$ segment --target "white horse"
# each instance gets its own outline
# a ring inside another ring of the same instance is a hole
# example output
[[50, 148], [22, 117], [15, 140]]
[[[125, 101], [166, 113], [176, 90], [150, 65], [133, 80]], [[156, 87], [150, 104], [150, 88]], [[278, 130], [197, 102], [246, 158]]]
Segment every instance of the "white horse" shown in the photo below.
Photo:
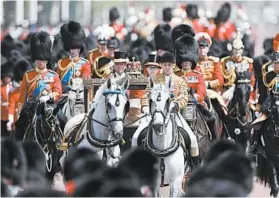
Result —
[[[100, 100], [96, 106], [96, 108], [91, 110], [89, 114], [80, 114], [74, 117], [68, 121], [65, 127], [64, 132], [64, 142], [71, 142], [77, 145], [77, 147], [84, 147], [89, 148], [97, 152], [98, 156], [105, 161], [106, 161], [109, 166], [114, 166], [119, 162], [120, 154], [120, 150], [119, 143], [122, 141], [124, 124], [123, 124], [126, 113], [128, 112], [129, 106], [128, 98], [126, 94], [129, 85], [129, 81], [127, 80], [121, 85], [113, 84], [110, 79], [107, 82], [107, 88], [104, 92]], [[66, 151], [60, 161], [63, 166], [64, 157], [67, 155], [67, 151]]]
[[62, 109], [62, 113], [66, 116], [67, 120], [69, 120], [76, 115], [81, 114], [79, 113], [84, 113], [84, 102], [83, 104], [84, 98], [84, 90], [83, 79], [81, 78], [75, 78], [77, 79], [72, 79], [72, 85], [67, 95], [67, 101], [63, 107]]
[[163, 85], [155, 84], [156, 85], [151, 84], [152, 90], [149, 97], [150, 101], [150, 110], [151, 120], [147, 128], [147, 135], [145, 146], [151, 152], [159, 157], [161, 161], [160, 165], [161, 175], [161, 186], [166, 184], [170, 184], [170, 197], [177, 197], [181, 195], [182, 189], [182, 183], [187, 163], [186, 157], [183, 148], [180, 143], [181, 139], [183, 141], [178, 130], [177, 126], [181, 124], [176, 122], [175, 113], [170, 113], [171, 96], [168, 88]]

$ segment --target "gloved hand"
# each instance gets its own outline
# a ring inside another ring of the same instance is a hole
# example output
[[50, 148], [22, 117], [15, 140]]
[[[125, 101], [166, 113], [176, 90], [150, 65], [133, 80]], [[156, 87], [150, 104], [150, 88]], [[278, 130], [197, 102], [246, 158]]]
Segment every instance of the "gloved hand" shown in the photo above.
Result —
[[178, 102], [171, 102], [170, 107], [170, 112], [173, 113], [178, 113], [179, 109], [179, 107], [177, 103]]
[[7, 130], [10, 131], [12, 130], [12, 125], [14, 122], [14, 116], [10, 114], [9, 115], [8, 122], [6, 126], [7, 126]]
[[149, 114], [149, 110], [147, 106], [144, 106], [142, 109], [142, 113], [145, 114]]
[[39, 99], [41, 103], [44, 102], [46, 102], [50, 100], [52, 98], [48, 95], [46, 96], [41, 96], [40, 99]]

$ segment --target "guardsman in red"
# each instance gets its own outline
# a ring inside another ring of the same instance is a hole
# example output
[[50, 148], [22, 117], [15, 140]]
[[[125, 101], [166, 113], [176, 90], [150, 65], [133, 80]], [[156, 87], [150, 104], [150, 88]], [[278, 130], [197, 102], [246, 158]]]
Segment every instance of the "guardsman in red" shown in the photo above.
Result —
[[112, 27], [111, 27], [107, 25], [100, 25], [102, 26], [98, 26], [94, 32], [94, 34], [97, 38], [97, 42], [98, 46], [97, 48], [90, 51], [89, 52], [87, 58], [88, 61], [90, 62], [91, 66], [92, 75], [94, 75], [94, 71], [93, 68], [97, 58], [100, 57], [104, 56], [106, 57], [108, 56], [108, 52], [107, 47], [108, 39], [114, 36], [115, 36], [115, 32]]
[[[9, 103], [9, 95], [13, 88], [13, 84], [12, 82], [13, 76], [14, 76], [12, 67], [10, 65], [6, 65], [9, 67], [5, 68], [4, 69], [2, 65], [2, 72], [1, 77], [2, 81], [1, 88], [1, 137], [5, 136], [9, 136], [9, 135], [6, 124], [8, 123], [9, 117], [8, 113], [9, 109], [8, 107]], [[4, 67], [6, 66], [5, 64]]]
[[234, 24], [229, 20], [231, 12], [231, 7], [230, 3], [226, 3], [222, 5], [218, 12], [215, 20], [216, 28], [214, 36], [216, 39], [221, 41], [232, 40], [233, 38], [234, 33], [236, 32], [236, 28]]
[[190, 4], [186, 5], [187, 20], [184, 22], [192, 26], [195, 32], [195, 33], [204, 32], [205, 28], [204, 26], [201, 22], [200, 18], [198, 14], [198, 6], [195, 4]]
[[80, 57], [80, 55], [84, 49], [85, 43], [84, 44], [85, 39], [85, 35], [84, 31], [79, 23], [74, 21], [70, 21], [69, 23], [63, 25], [60, 30], [64, 47], [64, 50], [70, 52], [70, 57], [64, 58], [59, 60], [56, 72], [61, 80], [62, 85], [63, 89], [63, 93], [67, 93], [70, 89], [71, 79], [78, 78], [91, 78], [91, 70], [90, 63], [84, 58]]
[[10, 131], [14, 131], [14, 124], [17, 119], [19, 115], [18, 109], [18, 105], [20, 96], [20, 84], [21, 84], [24, 73], [31, 67], [31, 65], [28, 61], [23, 59], [24, 60], [19, 61], [16, 63], [14, 72], [17, 73], [14, 78], [15, 81], [19, 83], [19, 86], [14, 89], [14, 90], [10, 92], [9, 99], [9, 111], [8, 109], [9, 117], [9, 121], [7, 124], [7, 130]]
[[120, 14], [117, 8], [115, 7], [114, 7], [110, 9], [109, 14], [110, 26], [114, 29], [116, 36], [119, 40], [124, 40], [125, 33], [124, 31], [125, 29], [123, 24], [117, 23], [117, 21], [120, 17]]
[[[35, 102], [39, 100], [41, 102], [53, 101], [56, 102], [60, 99], [62, 93], [62, 89], [61, 82], [57, 73], [51, 70], [47, 69], [47, 64], [51, 59], [52, 39], [48, 32], [41, 31], [40, 32], [33, 34], [30, 40], [30, 49], [32, 61], [36, 62], [35, 63], [35, 69], [29, 70], [24, 74], [22, 82], [20, 86], [20, 96], [18, 106], [19, 112], [24, 112], [25, 106], [30, 102]], [[17, 122], [22, 123], [26, 122], [26, 118], [21, 113]], [[23, 134], [24, 132], [16, 128], [16, 130]]]
[[196, 70], [198, 59], [198, 50], [199, 46], [197, 42], [194, 37], [188, 36], [183, 36], [175, 41], [174, 45], [176, 53], [176, 64], [180, 70], [176, 74], [180, 76], [187, 82], [187, 86], [191, 88], [192, 96], [198, 102], [197, 107], [204, 116], [211, 133], [213, 139], [217, 139], [217, 130], [215, 124], [215, 119], [211, 112], [207, 109], [204, 101], [206, 96], [206, 88], [202, 73]]
[[225, 82], [224, 81], [225, 90], [222, 94], [223, 99], [228, 103], [233, 97], [236, 77], [236, 72], [241, 71], [246, 71], [250, 73], [251, 75], [250, 82], [251, 80], [251, 88], [250, 101], [255, 101], [256, 98], [253, 97], [257, 94], [253, 93], [256, 79], [255, 80], [253, 65], [253, 59], [252, 59], [248, 57], [242, 56], [244, 50], [244, 46], [242, 41], [240, 38], [240, 32], [238, 32], [236, 39], [233, 41], [232, 46], [233, 47], [232, 52], [232, 56], [225, 57], [221, 60], [221, 64], [222, 72], [224, 76]]

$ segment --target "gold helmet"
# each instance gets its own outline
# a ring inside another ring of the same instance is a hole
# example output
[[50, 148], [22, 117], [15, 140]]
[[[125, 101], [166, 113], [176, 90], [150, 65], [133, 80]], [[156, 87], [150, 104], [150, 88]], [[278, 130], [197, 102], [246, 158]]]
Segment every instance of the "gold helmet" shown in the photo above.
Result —
[[243, 43], [241, 39], [241, 33], [240, 29], [238, 29], [236, 35], [236, 37], [232, 44], [232, 47], [235, 49], [244, 49], [244, 47]]

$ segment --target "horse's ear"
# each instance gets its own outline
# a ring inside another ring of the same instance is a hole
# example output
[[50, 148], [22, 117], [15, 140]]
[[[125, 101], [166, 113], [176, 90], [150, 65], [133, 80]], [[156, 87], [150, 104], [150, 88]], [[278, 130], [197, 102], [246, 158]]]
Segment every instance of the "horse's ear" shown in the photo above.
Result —
[[154, 86], [154, 82], [152, 78], [150, 78], [150, 87], [153, 88]]
[[122, 84], [122, 88], [123, 90], [127, 90], [129, 86], [129, 79], [125, 80], [126, 81]]
[[111, 82], [110, 77], [107, 81], [107, 88], [110, 89], [111, 87]]

